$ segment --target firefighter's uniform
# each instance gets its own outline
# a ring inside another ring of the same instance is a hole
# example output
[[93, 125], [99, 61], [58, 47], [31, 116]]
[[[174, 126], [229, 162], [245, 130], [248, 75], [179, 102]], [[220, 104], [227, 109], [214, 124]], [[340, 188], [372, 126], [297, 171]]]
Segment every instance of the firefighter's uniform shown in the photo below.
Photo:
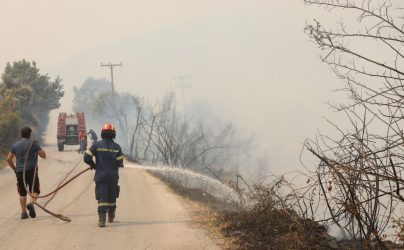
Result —
[[[118, 169], [123, 166], [123, 156], [121, 148], [118, 144], [114, 142], [113, 138], [102, 138], [102, 140], [98, 141], [85, 152], [84, 157], [84, 161], [93, 168], [95, 169], [94, 181], [96, 185], [95, 190], [95, 195], [98, 202], [98, 213], [100, 216], [100, 222], [103, 217], [105, 227], [105, 217], [108, 212], [108, 221], [112, 222], [115, 216], [116, 204], [116, 199], [119, 195], [118, 179], [119, 179]], [[94, 164], [93, 158], [94, 156], [96, 161]]]

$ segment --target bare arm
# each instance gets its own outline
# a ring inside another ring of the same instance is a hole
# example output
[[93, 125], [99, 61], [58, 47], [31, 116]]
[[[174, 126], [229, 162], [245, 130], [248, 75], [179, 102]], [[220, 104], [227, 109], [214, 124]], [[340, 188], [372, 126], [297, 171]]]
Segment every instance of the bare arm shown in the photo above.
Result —
[[6, 159], [9, 165], [13, 170], [15, 173], [16, 171], [16, 167], [13, 161], [14, 155], [13, 153], [9, 152], [8, 156], [7, 154], [7, 159]]
[[42, 149], [37, 152], [37, 153], [41, 158], [46, 159], [46, 152]]

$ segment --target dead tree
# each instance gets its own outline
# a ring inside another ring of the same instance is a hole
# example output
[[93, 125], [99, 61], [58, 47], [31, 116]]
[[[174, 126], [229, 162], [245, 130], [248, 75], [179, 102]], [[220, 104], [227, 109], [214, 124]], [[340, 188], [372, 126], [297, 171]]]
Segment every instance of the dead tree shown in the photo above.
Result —
[[382, 240], [385, 229], [393, 217], [396, 205], [404, 201], [401, 191], [403, 186], [403, 128], [404, 66], [404, 20], [400, 1], [345, 0], [303, 0], [306, 4], [325, 8], [328, 12], [346, 16], [333, 27], [324, 27], [320, 21], [316, 20], [311, 24], [306, 25], [305, 31], [322, 52], [321, 58], [346, 85], [340, 89], [347, 94], [349, 102], [332, 106], [338, 111], [344, 112], [350, 124], [350, 129], [344, 129], [335, 124], [331, 123], [339, 133], [339, 137], [334, 139], [325, 135], [319, 135], [316, 139], [306, 141], [305, 148], [319, 160], [315, 173], [316, 179], [311, 188], [317, 187], [318, 201], [328, 208], [323, 222], [331, 221], [340, 227], [354, 238], [364, 240], [377, 240], [383, 248]]
[[134, 123], [135, 112], [139, 111], [140, 103], [139, 99], [133, 95], [127, 94], [115, 94], [114, 101], [112, 104], [111, 99], [110, 93], [102, 93], [93, 101], [93, 111], [97, 116], [97, 122], [102, 124], [108, 121], [117, 124], [118, 131], [117, 136], [120, 140], [122, 144], [124, 152], [129, 152], [130, 140], [129, 140], [131, 133], [130, 128], [130, 124]]

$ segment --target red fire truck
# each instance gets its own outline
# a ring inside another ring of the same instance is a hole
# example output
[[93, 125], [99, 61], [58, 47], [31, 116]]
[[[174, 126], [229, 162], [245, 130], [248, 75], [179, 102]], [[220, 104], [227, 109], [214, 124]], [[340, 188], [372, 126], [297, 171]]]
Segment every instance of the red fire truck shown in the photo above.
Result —
[[[68, 115], [64, 111], [59, 113], [58, 121], [57, 136], [58, 148], [59, 152], [64, 150], [64, 145], [80, 145], [79, 135], [81, 131], [84, 135], [86, 132], [86, 126], [84, 112], [80, 112], [74, 113]], [[86, 140], [86, 138], [83, 139]]]

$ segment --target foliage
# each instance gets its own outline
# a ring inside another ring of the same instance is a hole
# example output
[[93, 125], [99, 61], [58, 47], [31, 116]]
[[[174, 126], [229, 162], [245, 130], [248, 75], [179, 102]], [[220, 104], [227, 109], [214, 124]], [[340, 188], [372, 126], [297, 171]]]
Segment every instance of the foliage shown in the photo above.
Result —
[[17, 138], [18, 134], [18, 129], [21, 125], [21, 121], [18, 110], [16, 112], [16, 102], [13, 97], [12, 93], [7, 93], [7, 95], [0, 99], [0, 110], [2, 117], [0, 120], [0, 145], [2, 145], [0, 151], [5, 151], [10, 144]]
[[61, 80], [58, 76], [53, 82], [48, 75], [42, 75], [40, 74], [35, 62], [31, 63], [23, 60], [12, 64], [8, 63], [2, 75], [2, 83], [0, 87], [0, 94], [1, 98], [6, 100], [9, 96], [13, 98], [9, 105], [18, 113], [22, 124], [33, 127], [39, 136], [45, 131], [49, 117], [49, 111], [60, 107], [59, 99], [63, 97], [64, 94], [62, 85], [60, 84]]
[[52, 81], [49, 76], [40, 74], [35, 62], [31, 63], [23, 60], [12, 63], [14, 64], [7, 63], [5, 70], [1, 77], [2, 81], [0, 85], [0, 110], [2, 114], [2, 118], [0, 122], [0, 134], [3, 146], [8, 145], [17, 138], [19, 130], [21, 126], [31, 126], [37, 136], [41, 137], [46, 129], [49, 117], [49, 111], [58, 108], [60, 99], [64, 94], [62, 85], [59, 77]]
[[95, 101], [99, 96], [100, 94], [105, 93], [110, 91], [110, 83], [105, 79], [101, 79], [87, 78], [84, 82], [79, 88], [75, 87], [73, 89], [74, 94], [73, 105], [73, 111], [78, 112], [84, 112], [88, 121], [92, 126], [96, 125], [91, 123], [97, 116], [92, 112], [95, 107]]

